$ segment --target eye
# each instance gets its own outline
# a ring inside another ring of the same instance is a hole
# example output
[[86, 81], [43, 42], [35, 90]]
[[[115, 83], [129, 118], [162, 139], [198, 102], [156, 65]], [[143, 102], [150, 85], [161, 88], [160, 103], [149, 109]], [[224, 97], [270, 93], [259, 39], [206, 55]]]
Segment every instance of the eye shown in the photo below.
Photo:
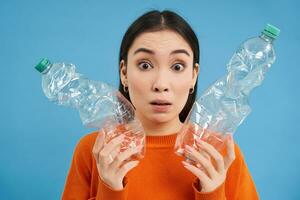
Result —
[[177, 63], [171, 67], [174, 69], [174, 70], [180, 72], [178, 71], [183, 71], [185, 67], [184, 64], [178, 63]]
[[138, 67], [142, 70], [149, 70], [149, 67], [152, 67], [150, 63], [146, 62], [140, 62], [138, 65]]

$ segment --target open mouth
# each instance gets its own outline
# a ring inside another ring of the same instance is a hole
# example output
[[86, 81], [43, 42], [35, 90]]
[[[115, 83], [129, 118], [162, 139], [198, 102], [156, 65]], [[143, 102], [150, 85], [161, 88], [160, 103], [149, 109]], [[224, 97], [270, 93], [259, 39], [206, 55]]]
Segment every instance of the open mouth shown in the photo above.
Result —
[[163, 106], [166, 105], [171, 105], [171, 103], [169, 101], [160, 99], [158, 99], [151, 101], [150, 104], [153, 105]]
[[149, 103], [153, 106], [152, 107], [154, 112], [164, 113], [170, 111], [171, 107], [172, 104], [170, 102], [163, 100], [155, 100]]
[[149, 104], [154, 105], [162, 106], [167, 105], [171, 105], [171, 103], [160, 103], [156, 102], [152, 102]]

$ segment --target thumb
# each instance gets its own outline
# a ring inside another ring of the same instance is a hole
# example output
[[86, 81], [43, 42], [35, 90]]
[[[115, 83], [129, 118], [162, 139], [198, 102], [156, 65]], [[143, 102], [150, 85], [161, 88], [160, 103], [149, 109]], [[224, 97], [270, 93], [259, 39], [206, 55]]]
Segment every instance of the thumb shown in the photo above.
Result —
[[226, 142], [226, 155], [224, 159], [224, 163], [226, 171], [230, 166], [231, 164], [235, 159], [235, 149], [234, 142], [232, 134], [229, 133], [227, 136], [226, 140], [225, 144]]
[[99, 153], [103, 146], [104, 145], [105, 133], [104, 131], [99, 131], [99, 134], [98, 132], [97, 137], [93, 147], [93, 150], [92, 151], [94, 155]]

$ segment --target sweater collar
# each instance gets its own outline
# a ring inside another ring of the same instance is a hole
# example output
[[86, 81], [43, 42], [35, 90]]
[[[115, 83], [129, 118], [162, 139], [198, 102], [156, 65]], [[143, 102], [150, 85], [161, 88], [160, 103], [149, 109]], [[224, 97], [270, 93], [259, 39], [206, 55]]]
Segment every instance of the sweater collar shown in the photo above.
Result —
[[178, 132], [174, 133], [172, 133], [168, 135], [158, 136], [146, 136], [146, 146], [149, 147], [168, 147], [172, 146], [173, 147], [175, 145], [176, 139]]

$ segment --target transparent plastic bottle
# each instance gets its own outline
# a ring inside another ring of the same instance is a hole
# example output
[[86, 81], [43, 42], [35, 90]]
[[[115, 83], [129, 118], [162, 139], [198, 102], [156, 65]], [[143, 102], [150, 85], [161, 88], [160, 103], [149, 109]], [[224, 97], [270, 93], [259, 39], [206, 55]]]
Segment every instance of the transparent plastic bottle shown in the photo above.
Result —
[[[87, 79], [82, 74], [76, 73], [76, 68], [74, 64], [56, 63], [52, 64], [49, 60], [44, 58], [35, 67], [42, 75], [42, 87], [45, 95], [48, 99], [56, 104], [75, 108], [79, 111], [81, 119], [84, 125], [88, 127], [97, 128], [103, 133], [105, 133], [105, 144], [120, 134], [125, 134], [125, 139], [121, 146], [121, 151], [125, 151], [129, 147], [144, 146], [145, 142], [145, 132], [139, 120], [135, 116], [135, 111], [131, 103], [117, 90], [108, 84]], [[138, 154], [133, 157], [137, 158], [143, 158], [145, 149], [143, 148]]]
[[[200, 97], [194, 104], [176, 140], [175, 151], [178, 155], [184, 155], [184, 146], [189, 145], [200, 151], [197, 141], [203, 140], [211, 144], [224, 155], [225, 152], [223, 139], [226, 134], [233, 134], [237, 128], [244, 120], [248, 116], [251, 111], [248, 101], [249, 96], [252, 90], [261, 84], [264, 79], [266, 73], [275, 60], [275, 52], [273, 48], [273, 42], [279, 34], [280, 30], [274, 26], [268, 24], [262, 32], [260, 36], [248, 39], [239, 46], [227, 65], [227, 74], [211, 85]], [[201, 167], [189, 158], [187, 158], [187, 162], [191, 163], [199, 167]]]

